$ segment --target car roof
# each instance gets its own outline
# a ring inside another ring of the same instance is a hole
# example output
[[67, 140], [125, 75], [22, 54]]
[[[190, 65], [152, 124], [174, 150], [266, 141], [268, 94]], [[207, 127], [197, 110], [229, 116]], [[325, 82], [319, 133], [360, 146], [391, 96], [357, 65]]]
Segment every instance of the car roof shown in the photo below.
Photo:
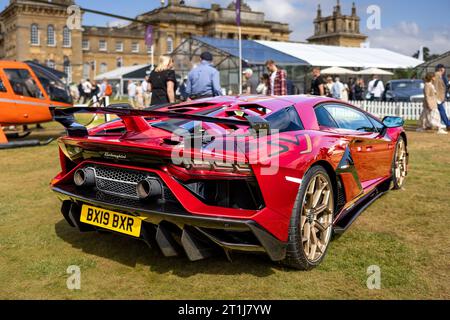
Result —
[[419, 79], [396, 79], [398, 80], [394, 80], [388, 81], [392, 83], [403, 82], [423, 82], [423, 80]]

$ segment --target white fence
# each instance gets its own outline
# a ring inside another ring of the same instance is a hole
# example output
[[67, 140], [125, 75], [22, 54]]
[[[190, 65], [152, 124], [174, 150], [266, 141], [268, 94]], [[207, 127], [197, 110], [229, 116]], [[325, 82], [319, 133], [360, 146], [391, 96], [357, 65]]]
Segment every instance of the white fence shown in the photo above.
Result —
[[[402, 118], [405, 120], [419, 120], [421, 114], [423, 109], [423, 105], [421, 102], [417, 103], [407, 102], [389, 102], [367, 101], [352, 101], [350, 103], [368, 112], [381, 118], [388, 116], [397, 116]], [[448, 115], [450, 115], [450, 107], [448, 102], [446, 107]]]

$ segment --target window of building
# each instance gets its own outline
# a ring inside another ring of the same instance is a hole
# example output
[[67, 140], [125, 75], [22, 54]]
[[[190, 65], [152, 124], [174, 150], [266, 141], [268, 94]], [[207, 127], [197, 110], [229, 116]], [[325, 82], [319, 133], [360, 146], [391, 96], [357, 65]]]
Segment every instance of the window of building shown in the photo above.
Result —
[[71, 63], [69, 57], [65, 56], [64, 59], [64, 73], [66, 73], [67, 77], [67, 82], [69, 85], [72, 81], [72, 68]]
[[138, 42], [133, 42], [132, 45], [132, 52], [135, 53], [139, 53], [140, 50], [140, 46]]
[[106, 63], [101, 63], [100, 66], [100, 73], [102, 74], [107, 72], [108, 71], [108, 67]]
[[99, 40], [99, 51], [107, 51], [107, 41], [105, 40]]
[[117, 68], [119, 68], [123, 67], [123, 59], [122, 57], [118, 57], [117, 59], [117, 63], [116, 64]]
[[55, 29], [53, 25], [49, 25], [47, 29], [47, 45], [50, 46], [55, 46], [56, 44]]
[[47, 67], [51, 68], [52, 69], [56, 69], [56, 64], [54, 60], [47, 60]]
[[152, 48], [153, 50], [152, 46], [147, 46], [147, 52], [148, 54], [152, 54]]
[[66, 25], [63, 29], [63, 47], [70, 47], [72, 46], [72, 42], [71, 31]]
[[87, 62], [83, 65], [83, 78], [85, 79], [89, 79], [90, 75], [91, 64]]
[[21, 96], [41, 99], [45, 98], [43, 94], [28, 70], [24, 69], [4, 69], [5, 73], [12, 87], [15, 94]]
[[173, 52], [174, 46], [173, 39], [170, 35], [167, 39], [167, 53], [169, 53], [169, 54]]
[[90, 41], [86, 39], [83, 39], [82, 42], [82, 49], [87, 51], [88, 50], [90, 49]]
[[30, 37], [31, 45], [40, 45], [40, 39], [39, 28], [37, 24], [32, 24], [31, 27], [30, 33]]
[[119, 52], [123, 52], [124, 48], [123, 42], [119, 41], [117, 42], [116, 43], [116, 51]]

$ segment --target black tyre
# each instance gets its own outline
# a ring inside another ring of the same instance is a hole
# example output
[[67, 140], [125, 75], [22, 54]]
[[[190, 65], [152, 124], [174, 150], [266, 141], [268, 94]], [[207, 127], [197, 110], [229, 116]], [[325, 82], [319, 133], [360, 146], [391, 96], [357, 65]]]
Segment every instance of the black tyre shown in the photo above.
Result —
[[408, 165], [408, 158], [407, 147], [406, 142], [403, 137], [400, 137], [397, 143], [393, 160], [392, 169], [392, 174], [393, 190], [399, 190], [404, 186], [407, 174], [408, 173], [407, 169]]
[[283, 264], [289, 267], [304, 270], [309, 270], [319, 265], [323, 260], [325, 256], [332, 237], [332, 225], [334, 216], [335, 204], [335, 200], [333, 186], [332, 182], [326, 170], [321, 166], [315, 166], [308, 171], [304, 178], [295, 203], [290, 224], [287, 251], [286, 257]]

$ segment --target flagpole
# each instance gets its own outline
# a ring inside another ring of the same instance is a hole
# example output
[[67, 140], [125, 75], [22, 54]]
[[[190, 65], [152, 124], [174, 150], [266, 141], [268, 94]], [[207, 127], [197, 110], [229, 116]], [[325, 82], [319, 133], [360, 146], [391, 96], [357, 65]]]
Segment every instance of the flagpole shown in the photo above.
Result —
[[239, 40], [239, 94], [242, 95], [243, 91], [243, 78], [242, 59], [243, 59], [242, 54], [242, 29], [240, 25], [239, 24], [238, 30], [239, 38], [238, 42]]
[[242, 38], [241, 17], [241, 0], [236, 0], [235, 4], [236, 6], [236, 21], [238, 28], [238, 35], [239, 55], [239, 91], [238, 89], [239, 95], [242, 95], [243, 91], [243, 77], [242, 62], [243, 58], [242, 51]]
[[153, 71], [154, 67], [154, 46], [152, 43], [151, 48], [151, 71]]

